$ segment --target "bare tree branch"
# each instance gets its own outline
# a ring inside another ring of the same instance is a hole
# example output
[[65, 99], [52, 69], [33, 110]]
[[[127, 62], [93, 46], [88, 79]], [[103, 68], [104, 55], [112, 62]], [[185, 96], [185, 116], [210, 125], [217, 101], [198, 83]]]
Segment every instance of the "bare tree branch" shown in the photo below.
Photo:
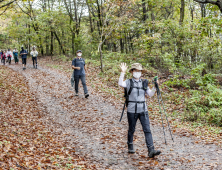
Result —
[[26, 14], [31, 18], [31, 16], [28, 12], [24, 11], [20, 5], [16, 2], [16, 3], [18, 6], [22, 11], [22, 12]]
[[9, 7], [8, 5], [6, 9], [5, 7], [5, 9], [0, 15], [1, 15], [6, 12], [6, 11]]
[[200, 3], [205, 3], [203, 4], [210, 3], [216, 5], [218, 4], [217, 1], [209, 0], [193, 0]]
[[8, 6], [16, 1], [17, 0], [13, 0], [15, 1], [12, 1], [8, 3], [1, 6], [0, 5], [0, 9], [6, 6]]
[[193, 1], [198, 2], [204, 4], [205, 4], [209, 3], [215, 5], [219, 7], [221, 14], [222, 12], [222, 0], [212, 1], [214, 0], [195, 0]]

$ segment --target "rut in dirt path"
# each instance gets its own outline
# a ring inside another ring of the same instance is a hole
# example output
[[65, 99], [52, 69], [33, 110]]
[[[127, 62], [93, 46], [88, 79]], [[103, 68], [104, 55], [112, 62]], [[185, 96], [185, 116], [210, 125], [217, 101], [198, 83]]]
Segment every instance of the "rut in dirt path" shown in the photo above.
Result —
[[[162, 150], [162, 154], [154, 159], [149, 159], [147, 156], [147, 150], [143, 133], [140, 123], [138, 121], [136, 132], [135, 131], [134, 143], [136, 147], [136, 154], [131, 155], [127, 153], [127, 146], [126, 142], [127, 138], [127, 126], [126, 115], [124, 115], [123, 121], [119, 124], [119, 118], [121, 110], [117, 109], [109, 103], [105, 102], [96, 92], [90, 94], [89, 98], [85, 99], [82, 92], [82, 87], [80, 87], [80, 96], [75, 98], [73, 89], [70, 85], [70, 81], [67, 77], [55, 70], [47, 68], [42, 68], [34, 69], [28, 63], [26, 71], [22, 71], [21, 65], [11, 65], [9, 67], [23, 75], [29, 83], [30, 89], [34, 92], [39, 100], [46, 108], [48, 113], [47, 117], [51, 118], [56, 124], [60, 124], [63, 129], [67, 142], [67, 146], [74, 147], [76, 152], [75, 153], [85, 157], [97, 165], [96, 169], [150, 169], [222, 169], [222, 152], [220, 148], [214, 145], [195, 144], [195, 140], [190, 137], [180, 136], [173, 133], [175, 142], [171, 141], [169, 132], [167, 135], [168, 146], [165, 146], [162, 129], [159, 125], [153, 125], [151, 119], [151, 130], [153, 134], [155, 148]], [[90, 92], [94, 91], [88, 86]]]

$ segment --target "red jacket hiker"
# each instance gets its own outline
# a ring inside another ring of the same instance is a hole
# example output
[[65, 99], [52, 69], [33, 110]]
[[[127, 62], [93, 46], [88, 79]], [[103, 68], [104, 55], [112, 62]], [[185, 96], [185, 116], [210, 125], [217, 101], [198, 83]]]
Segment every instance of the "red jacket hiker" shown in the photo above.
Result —
[[4, 52], [2, 55], [1, 53], [1, 59], [5, 60], [6, 58], [6, 56]]

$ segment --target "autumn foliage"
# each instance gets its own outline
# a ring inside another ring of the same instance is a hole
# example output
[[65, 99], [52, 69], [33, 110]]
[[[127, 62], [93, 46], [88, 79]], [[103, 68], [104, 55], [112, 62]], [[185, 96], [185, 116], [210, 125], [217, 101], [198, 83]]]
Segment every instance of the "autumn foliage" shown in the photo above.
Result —
[[63, 140], [63, 135], [61, 135], [57, 132], [53, 131], [53, 127], [49, 120], [45, 119], [44, 116], [47, 113], [42, 106], [38, 104], [38, 100], [35, 98], [35, 94], [31, 93], [27, 83], [22, 76], [6, 67], [0, 66], [0, 128], [1, 132], [0, 137], [0, 169], [50, 169], [71, 169], [78, 167], [84, 169], [86, 163], [84, 159], [74, 154], [75, 152], [73, 148], [67, 148]]

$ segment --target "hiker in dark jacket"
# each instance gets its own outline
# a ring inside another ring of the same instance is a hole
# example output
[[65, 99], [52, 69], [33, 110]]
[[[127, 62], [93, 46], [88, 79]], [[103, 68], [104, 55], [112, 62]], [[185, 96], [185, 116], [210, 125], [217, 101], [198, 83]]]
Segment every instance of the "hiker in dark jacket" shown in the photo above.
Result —
[[[148, 111], [147, 109], [145, 95], [149, 95], [150, 97], [154, 95], [156, 90], [155, 87], [151, 90], [148, 86], [148, 82], [149, 81], [140, 79], [143, 69], [142, 70], [142, 65], [138, 63], [132, 64], [130, 71], [131, 74], [132, 72], [133, 77], [132, 79], [128, 79], [125, 81], [123, 81], [125, 73], [126, 73], [127, 67], [125, 63], [122, 63], [120, 67], [122, 71], [119, 80], [119, 86], [123, 87], [127, 89], [128, 98], [127, 109], [127, 115], [129, 127], [128, 132], [128, 142], [127, 140], [128, 148], [128, 152], [131, 153], [135, 153], [135, 151], [133, 145], [133, 133], [134, 135], [137, 120], [139, 119], [142, 125], [145, 136], [146, 143], [148, 150], [148, 156], [151, 158], [162, 153], [159, 151], [154, 149], [152, 134], [150, 129], [150, 125]], [[147, 84], [142, 84], [147, 81]]]
[[23, 49], [25, 48], [22, 47], [20, 53], [22, 59], [23, 69], [24, 71], [26, 69], [26, 65], [27, 55], [27, 51]]
[[75, 96], [78, 96], [78, 89], [79, 81], [81, 78], [81, 81], [83, 86], [85, 97], [86, 98], [90, 97], [89, 96], [88, 91], [86, 84], [85, 75], [86, 68], [85, 65], [85, 61], [82, 57], [82, 52], [83, 51], [79, 50], [77, 52], [77, 58], [75, 58], [72, 62], [72, 67], [74, 70], [74, 76], [75, 88], [75, 92], [76, 92]]

